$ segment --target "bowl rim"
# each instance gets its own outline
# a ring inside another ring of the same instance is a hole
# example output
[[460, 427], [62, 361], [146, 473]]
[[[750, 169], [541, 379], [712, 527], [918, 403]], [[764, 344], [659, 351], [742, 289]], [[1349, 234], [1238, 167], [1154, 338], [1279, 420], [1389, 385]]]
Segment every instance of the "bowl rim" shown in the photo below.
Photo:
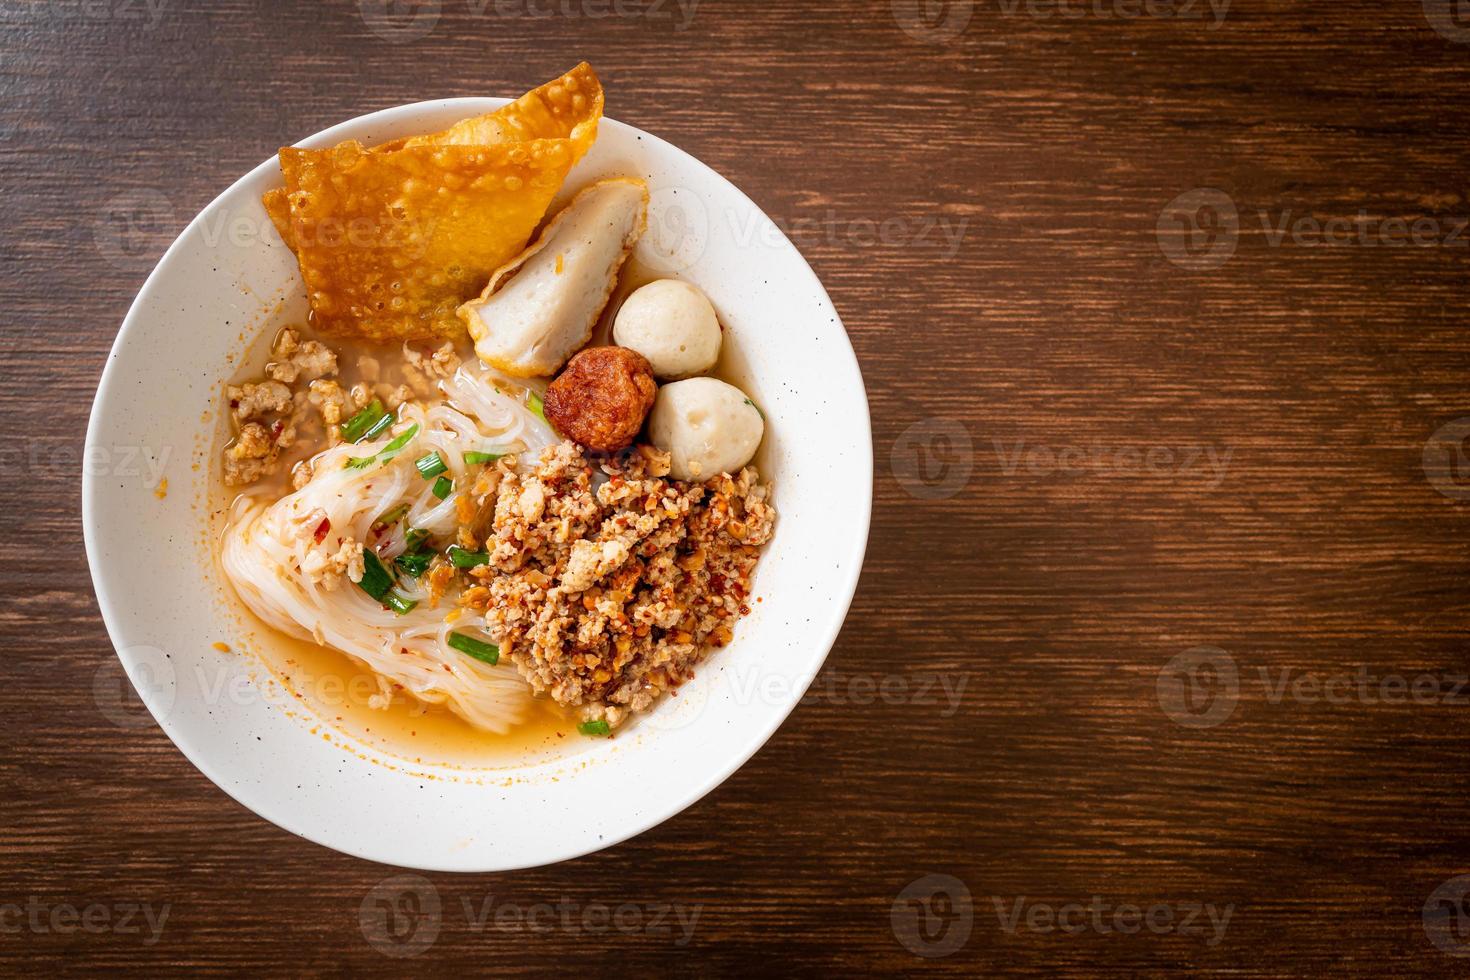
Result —
[[[862, 405], [861, 415], [850, 420], [860, 431], [854, 433], [854, 445], [861, 449], [851, 484], [859, 499], [860, 530], [848, 544], [848, 569], [838, 593], [844, 598], [828, 607], [825, 622], [815, 636], [823, 650], [812, 669], [761, 729], [752, 729], [723, 765], [713, 767], [703, 779], [693, 781], [667, 805], [629, 822], [622, 830], [597, 841], [547, 849], [533, 858], [486, 867], [415, 860], [410, 863], [352, 841], [329, 840], [298, 825], [287, 807], [261, 805], [241, 798], [234, 785], [166, 712], [161, 714], [143, 691], [137, 693], [156, 723], [178, 751], [216, 787], [253, 814], [294, 835], [334, 851], [387, 866], [437, 872], [479, 873], [520, 870], [562, 863], [619, 845], [682, 813], [718, 787], [762, 749], [799, 704], [826, 663], [846, 621], [862, 572], [871, 526], [874, 471], [870, 407], [860, 365], [840, 314], [809, 262], [781, 228], [770, 221], [780, 240], [798, 258], [802, 272], [833, 312], [840, 342], [831, 353], [847, 358]], [[229, 184], [188, 222], [156, 262], [133, 299], [109, 350], [89, 414], [84, 446], [94, 445], [105, 405], [125, 379], [115, 366], [120, 350], [139, 326], [144, 299], [154, 290], [171, 258], [242, 186], [279, 167], [274, 154]], [[94, 593], [110, 641], [132, 684], [131, 666], [121, 642], [121, 615], [107, 589], [94, 521], [102, 491], [100, 476], [83, 467], [81, 513], [85, 551]], [[334, 145], [361, 127], [457, 106], [475, 112], [491, 111], [512, 101], [502, 97], [474, 96], [424, 100], [383, 108], [336, 123], [291, 145], [309, 148]], [[599, 125], [624, 130], [712, 178], [761, 218], [771, 221], [763, 209], [721, 173], [679, 147], [640, 128], [604, 116]]]

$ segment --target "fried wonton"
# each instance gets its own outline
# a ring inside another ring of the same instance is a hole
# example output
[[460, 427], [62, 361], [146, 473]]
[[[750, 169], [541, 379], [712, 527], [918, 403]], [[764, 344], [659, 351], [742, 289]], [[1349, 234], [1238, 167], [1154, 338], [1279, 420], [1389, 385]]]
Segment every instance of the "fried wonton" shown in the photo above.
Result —
[[491, 145], [502, 142], [560, 138], [571, 140], [586, 150], [595, 138], [597, 124], [603, 114], [604, 96], [600, 82], [590, 65], [584, 62], [560, 78], [531, 91], [517, 100], [489, 114], [464, 120], [442, 132], [387, 144], [382, 149], [396, 149], [402, 146], [429, 145]]
[[385, 341], [463, 337], [464, 326], [454, 313], [460, 303], [479, 293], [492, 272], [522, 250], [570, 170], [593, 144], [604, 101], [601, 86], [589, 65], [584, 65], [493, 113], [466, 120], [440, 133], [400, 140], [370, 150], [351, 140], [327, 150], [281, 149], [280, 158], [286, 187], [263, 196], [264, 207], [298, 260], [317, 327], [327, 333]]

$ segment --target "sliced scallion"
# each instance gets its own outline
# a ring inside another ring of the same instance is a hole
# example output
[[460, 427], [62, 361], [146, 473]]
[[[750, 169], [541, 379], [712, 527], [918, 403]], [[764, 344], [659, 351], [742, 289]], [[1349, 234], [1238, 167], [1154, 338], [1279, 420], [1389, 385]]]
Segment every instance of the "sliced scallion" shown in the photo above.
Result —
[[453, 481], [447, 477], [440, 475], [432, 487], [432, 491], [435, 496], [442, 500], [446, 499], [453, 490]]
[[386, 528], [398, 523], [408, 512], [411, 506], [407, 501], [381, 514], [373, 523], [374, 528]]
[[544, 403], [542, 397], [534, 391], [528, 391], [527, 404], [530, 410], [544, 421], [547, 421], [544, 410]]
[[418, 433], [419, 427], [418, 423], [414, 423], [406, 430], [395, 438], [376, 455], [362, 458], [350, 458], [347, 462], [346, 467], [356, 469], [365, 469], [376, 463], [384, 464], [390, 461], [400, 453]]
[[381, 602], [393, 586], [393, 578], [374, 551], [365, 548], [363, 551], [364, 569], [363, 575], [358, 584], [361, 589], [372, 598]]
[[479, 465], [492, 463], [501, 458], [504, 454], [470, 451], [463, 454], [464, 462], [468, 465]]
[[406, 598], [395, 591], [391, 591], [382, 598], [383, 605], [401, 616], [411, 611], [418, 605], [418, 601]]
[[414, 423], [385, 447], [383, 451], [378, 454], [379, 461], [386, 462], [395, 457], [409, 444], [419, 431], [419, 423]]
[[374, 422], [359, 441], [367, 441], [376, 438], [388, 429], [394, 420], [393, 413], [385, 413], [375, 422]]
[[437, 450], [436, 450], [416, 460], [415, 466], [424, 479], [431, 479], [447, 471], [447, 465]]
[[477, 552], [471, 552], [454, 544], [449, 548], [447, 553], [450, 560], [457, 569], [471, 569], [488, 563], [488, 553], [483, 551]]
[[414, 528], [408, 531], [406, 535], [406, 549], [409, 551], [415, 551], [430, 537], [430, 532], [424, 529]]
[[386, 413], [381, 402], [375, 399], [367, 406], [356, 413], [340, 427], [342, 436], [348, 442], [355, 443], [367, 438], [370, 432], [391, 416]]
[[611, 731], [609, 723], [604, 720], [597, 720], [578, 723], [578, 729], [579, 733], [589, 736], [602, 737], [606, 737], [610, 735]]
[[403, 615], [415, 608], [418, 602], [401, 595], [393, 589], [394, 578], [374, 551], [364, 548], [364, 573], [358, 584], [361, 589], [371, 597], [399, 615]]
[[394, 565], [413, 578], [419, 578], [425, 573], [435, 556], [435, 552], [425, 549], [409, 551], [397, 557], [394, 561]]
[[447, 642], [450, 647], [467, 655], [491, 665], [498, 664], [499, 649], [496, 645], [479, 640], [464, 633], [452, 632], [448, 635]]

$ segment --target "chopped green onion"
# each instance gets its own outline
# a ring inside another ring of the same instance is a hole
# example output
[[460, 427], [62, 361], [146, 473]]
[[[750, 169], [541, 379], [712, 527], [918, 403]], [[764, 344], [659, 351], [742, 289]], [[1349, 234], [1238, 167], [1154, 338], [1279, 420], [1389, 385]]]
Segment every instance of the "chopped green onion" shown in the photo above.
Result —
[[436, 450], [416, 460], [415, 466], [424, 479], [430, 479], [444, 473], [447, 469], [447, 464]]
[[761, 418], [764, 422], [765, 418], [763, 411], [748, 397], [744, 399], [745, 404], [749, 405], [756, 410]]
[[394, 565], [415, 579], [423, 575], [437, 554], [431, 550], [424, 549], [408, 551], [394, 559]]
[[544, 411], [544, 403], [542, 397], [534, 391], [528, 391], [527, 404], [530, 410], [544, 421], [547, 421]]
[[449, 548], [447, 553], [450, 560], [457, 569], [471, 569], [488, 563], [488, 553], [483, 551], [477, 552], [471, 552], [454, 544]]
[[406, 549], [410, 551], [414, 551], [418, 550], [420, 545], [430, 537], [430, 532], [424, 529], [414, 528], [408, 531], [406, 535]]
[[501, 458], [505, 454], [470, 451], [463, 454], [464, 462], [468, 465], [478, 465], [492, 463]]
[[393, 586], [393, 578], [372, 549], [363, 548], [364, 572], [358, 586], [372, 598], [381, 602]]
[[499, 649], [496, 645], [482, 641], [463, 633], [453, 632], [448, 635], [447, 643], [452, 648], [491, 665], [497, 664], [499, 657]]
[[432, 491], [435, 496], [442, 500], [447, 498], [453, 490], [453, 481], [447, 477], [440, 475], [432, 487]]
[[385, 447], [383, 451], [378, 454], [381, 461], [386, 462], [398, 455], [412, 440], [417, 434], [419, 430], [419, 423], [414, 423]]
[[393, 589], [394, 579], [375, 552], [365, 548], [363, 552], [364, 562], [364, 573], [358, 585], [368, 595], [399, 615], [403, 615], [415, 608], [418, 602], [400, 595]]
[[347, 468], [364, 469], [376, 462], [381, 463], [387, 463], [397, 456], [417, 434], [419, 429], [418, 423], [414, 423], [406, 430], [394, 439], [380, 452], [374, 456], [362, 458], [350, 458], [346, 464]]
[[364, 435], [360, 441], [368, 441], [376, 438], [388, 429], [394, 420], [394, 415], [391, 413], [384, 413], [382, 417], [373, 424]]
[[609, 736], [611, 731], [609, 723], [604, 720], [598, 720], [579, 723], [577, 727], [579, 732], [584, 735], [590, 736], [605, 737]]
[[391, 591], [382, 599], [383, 605], [401, 616], [411, 611], [418, 605], [418, 601], [406, 598], [395, 591]]
[[363, 440], [386, 419], [392, 418], [385, 411], [380, 400], [374, 399], [370, 404], [359, 411], [340, 427], [343, 438], [348, 442], [355, 443]]
[[399, 522], [408, 512], [411, 506], [407, 501], [381, 514], [373, 523], [373, 528], [386, 528]]

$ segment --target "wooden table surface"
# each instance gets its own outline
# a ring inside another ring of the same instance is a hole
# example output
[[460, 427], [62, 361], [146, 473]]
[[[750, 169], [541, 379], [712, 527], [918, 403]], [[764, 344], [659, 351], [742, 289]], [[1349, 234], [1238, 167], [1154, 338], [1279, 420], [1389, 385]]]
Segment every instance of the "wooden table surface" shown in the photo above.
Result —
[[[1466, 630], [1470, 625], [1470, 421], [1470, 359], [1465, 313], [1470, 14], [1451, 0], [847, 0], [451, 0], [402, 4], [249, 0], [0, 0], [0, 324], [4, 538], [0, 776], [0, 971], [359, 975], [392, 972], [819, 976], [841, 974], [1363, 976], [1461, 974], [1470, 950]], [[83, 557], [78, 491], [86, 417], [107, 350], [144, 275], [191, 216], [279, 145], [359, 113], [432, 96], [517, 94], [585, 58], [603, 75], [610, 115], [670, 139], [734, 180], [794, 238], [832, 294], [867, 378], [874, 432], [875, 504], [866, 566], [846, 626], [809, 698], [752, 761], [699, 804], [630, 842], [564, 865], [505, 875], [424, 875], [440, 902], [437, 938], [414, 958], [364, 927], [363, 902], [399, 872], [319, 848], [256, 818], [200, 775], [157, 728], [113, 725], [95, 693], [115, 663]]]

